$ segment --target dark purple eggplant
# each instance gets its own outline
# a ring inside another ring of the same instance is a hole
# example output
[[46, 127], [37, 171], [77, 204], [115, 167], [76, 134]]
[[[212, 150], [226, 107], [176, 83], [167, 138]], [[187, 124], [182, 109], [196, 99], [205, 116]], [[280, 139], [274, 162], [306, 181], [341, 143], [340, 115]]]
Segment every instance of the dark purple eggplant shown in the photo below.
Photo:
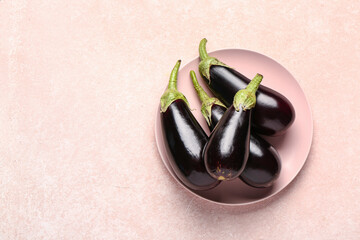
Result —
[[[274, 136], [283, 134], [292, 124], [295, 118], [295, 111], [289, 100], [281, 94], [265, 86], [260, 86], [256, 94], [257, 100], [256, 106], [253, 110], [253, 117], [252, 126], [257, 133], [269, 136]], [[206, 39], [202, 39], [199, 46], [199, 50], [201, 61], [199, 65], [199, 70], [210, 89], [216, 97], [228, 107], [232, 104], [233, 98], [237, 91], [245, 88], [250, 81], [247, 77], [243, 75], [234, 69], [221, 62], [217, 59], [208, 55], [206, 49]]]
[[[249, 155], [244, 171], [240, 175], [241, 180], [250, 186], [259, 188], [270, 187], [278, 179], [281, 169], [281, 163], [279, 155], [274, 147], [255, 133], [251, 132], [250, 138]], [[198, 82], [194, 71], [191, 71], [190, 73], [194, 87], [201, 101], [202, 105], [202, 112], [203, 115], [207, 121], [211, 133], [226, 111], [226, 107], [216, 98], [210, 98]], [[203, 109], [208, 109], [204, 112]]]
[[208, 137], [189, 109], [189, 104], [184, 95], [177, 90], [177, 76], [181, 61], [179, 59], [172, 71], [167, 89], [162, 96], [160, 100], [161, 105], [160, 109], [161, 115], [160, 117], [164, 140], [165, 145], [170, 164], [175, 173], [182, 183], [191, 189], [196, 190], [207, 190], [212, 188], [219, 184], [219, 181], [211, 177], [206, 170], [202, 156], [202, 152], [208, 140]]
[[256, 103], [256, 98], [255, 93], [263, 77], [258, 73], [245, 89], [240, 90], [235, 94], [233, 103], [225, 112], [223, 116], [213, 130], [204, 151], [204, 159], [206, 168], [211, 176], [220, 180], [231, 180], [238, 177], [243, 171], [247, 162], [249, 154], [251, 121], [252, 109]]

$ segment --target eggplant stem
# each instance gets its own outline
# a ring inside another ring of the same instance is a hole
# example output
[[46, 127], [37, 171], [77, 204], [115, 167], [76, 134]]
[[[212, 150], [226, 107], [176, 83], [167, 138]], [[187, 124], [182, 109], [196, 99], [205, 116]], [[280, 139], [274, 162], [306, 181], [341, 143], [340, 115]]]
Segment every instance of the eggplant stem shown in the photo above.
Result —
[[199, 96], [200, 100], [202, 103], [206, 101], [211, 98], [209, 96], [199, 84], [195, 73], [192, 69], [190, 72], [190, 74], [192, 81], [193, 84], [198, 96]]
[[263, 76], [261, 74], [257, 73], [256, 75], [247, 86], [246, 89], [250, 91], [251, 93], [255, 94], [258, 89], [263, 78]]
[[177, 77], [181, 62], [181, 60], [178, 60], [171, 73], [169, 81], [168, 88], [169, 89], [177, 90]]
[[173, 102], [176, 100], [183, 100], [187, 105], [189, 108], [189, 104], [186, 98], [182, 93], [177, 90], [177, 77], [181, 62], [181, 60], [178, 60], [171, 73], [167, 89], [165, 91], [161, 97], [160, 100], [160, 111], [165, 113], [167, 109], [171, 104]]
[[192, 70], [191, 69], [190, 74], [194, 87], [201, 102], [201, 112], [204, 117], [206, 120], [209, 126], [211, 125], [211, 110], [213, 105], [218, 105], [223, 107], [226, 108], [226, 107], [221, 101], [216, 98], [212, 97], [209, 96], [199, 84], [197, 80], [195, 72]]
[[205, 38], [203, 38], [200, 43], [199, 46], [199, 51], [200, 59], [203, 60], [209, 57], [208, 52], [207, 54], [206, 47], [207, 39]]
[[251, 81], [246, 88], [238, 91], [235, 95], [233, 101], [233, 105], [236, 111], [240, 111], [240, 107], [244, 111], [251, 109], [256, 106], [256, 96], [255, 94], [262, 80], [263, 76], [260, 74], [256, 74], [256, 75]]
[[206, 50], [206, 46], [207, 40], [208, 39], [204, 38], [200, 41], [199, 48], [199, 53], [201, 61], [200, 60], [199, 66], [199, 70], [200, 74], [204, 77], [206, 81], [210, 84], [210, 67], [214, 65], [221, 66], [229, 68], [231, 68], [214, 57], [209, 56]]

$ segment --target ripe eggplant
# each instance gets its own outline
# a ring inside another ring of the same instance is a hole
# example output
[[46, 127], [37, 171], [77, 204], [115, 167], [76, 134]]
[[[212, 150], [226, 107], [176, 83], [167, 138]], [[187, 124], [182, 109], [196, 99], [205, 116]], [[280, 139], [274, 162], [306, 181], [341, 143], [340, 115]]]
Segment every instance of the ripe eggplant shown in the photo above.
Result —
[[179, 59], [172, 71], [167, 89], [162, 96], [160, 100], [161, 105], [160, 109], [161, 115], [160, 117], [165, 145], [170, 164], [175, 173], [184, 185], [193, 190], [207, 190], [217, 186], [220, 182], [210, 176], [206, 170], [202, 156], [202, 152], [208, 140], [208, 137], [189, 109], [189, 104], [184, 95], [177, 90], [177, 76], [181, 61]]
[[[295, 118], [295, 111], [292, 105], [288, 99], [279, 93], [265, 86], [260, 86], [256, 94], [257, 98], [257, 102], [256, 106], [253, 110], [253, 119], [252, 126], [257, 133], [270, 136], [282, 135], [292, 124]], [[232, 104], [233, 98], [237, 91], [245, 88], [250, 81], [247, 77], [238, 72], [234, 69], [221, 62], [217, 59], [208, 55], [206, 49], [206, 44], [207, 40], [205, 38], [201, 40], [199, 47], [199, 52], [201, 60], [199, 66], [199, 70], [202, 76], [213, 93], [218, 98], [228, 107]]]
[[[262, 188], [271, 186], [278, 178], [281, 170], [281, 163], [279, 155], [274, 147], [262, 138], [251, 131], [250, 139], [249, 156], [244, 171], [241, 173], [240, 178], [243, 182], [253, 187]], [[212, 132], [214, 128], [220, 120], [226, 111], [226, 107], [216, 98], [210, 98], [198, 82], [194, 71], [191, 71], [190, 73], [194, 87], [202, 103], [202, 113], [207, 121], [210, 131]]]
[[238, 177], [243, 171], [247, 162], [249, 154], [251, 118], [252, 110], [256, 103], [256, 98], [255, 94], [263, 77], [262, 75], [257, 74], [245, 89], [240, 90], [235, 94], [233, 103], [225, 112], [223, 116], [215, 127], [210, 136], [208, 143], [205, 148], [204, 153], [204, 159], [206, 168], [211, 176], [220, 180], [231, 180]]

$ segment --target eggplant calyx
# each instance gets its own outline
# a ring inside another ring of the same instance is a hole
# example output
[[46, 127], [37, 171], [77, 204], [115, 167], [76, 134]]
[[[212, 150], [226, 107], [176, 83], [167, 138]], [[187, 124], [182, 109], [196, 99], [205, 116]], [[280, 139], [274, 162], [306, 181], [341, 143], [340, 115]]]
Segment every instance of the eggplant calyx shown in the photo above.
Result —
[[176, 90], [171, 89], [167, 89], [162, 96], [160, 100], [160, 106], [161, 104], [160, 110], [161, 108], [161, 112], [166, 112], [167, 108], [175, 101], [180, 99], [184, 101], [187, 105], [189, 108], [189, 103], [184, 95], [180, 92]]
[[198, 97], [199, 97], [202, 104], [201, 108], [201, 112], [204, 117], [206, 120], [209, 126], [211, 125], [211, 110], [213, 105], [215, 104], [223, 107], [226, 108], [226, 107], [221, 101], [216, 98], [212, 97], [209, 96], [199, 84], [195, 73], [192, 69], [190, 72], [190, 74], [193, 84], [195, 90], [196, 90]]
[[218, 105], [223, 107], [226, 108], [226, 107], [221, 101], [216, 98], [209, 98], [202, 102], [201, 111], [201, 112], [204, 117], [206, 121], [209, 126], [211, 125], [211, 113], [212, 108], [214, 105]]
[[206, 79], [210, 84], [210, 67], [214, 65], [222, 66], [224, 67], [231, 68], [225, 64], [225, 63], [220, 62], [218, 59], [209, 56], [206, 50], [206, 46], [207, 40], [206, 38], [203, 38], [200, 43], [199, 46], [199, 53], [201, 61], [199, 64], [199, 71]]
[[160, 108], [161, 112], [166, 112], [167, 108], [176, 100], [182, 99], [187, 105], [189, 108], [189, 104], [186, 98], [182, 93], [177, 90], [177, 77], [181, 62], [181, 60], [178, 60], [171, 73], [167, 89], [166, 90], [163, 94], [160, 99], [160, 103], [161, 107]]
[[230, 67], [226, 65], [227, 64], [221, 62], [217, 59], [213, 57], [208, 57], [204, 59], [199, 63], [199, 71], [206, 79], [210, 84], [210, 70], [211, 66], [215, 65], [230, 68]]
[[244, 111], [248, 110], [252, 108], [256, 105], [256, 96], [247, 90], [245, 89], [241, 89], [243, 90], [239, 90], [234, 97], [233, 105], [234, 105], [236, 111], [240, 111], [240, 107]]
[[255, 94], [263, 78], [262, 74], [257, 74], [251, 81], [247, 86], [245, 89], [240, 90], [235, 94], [233, 102], [234, 107], [236, 111], [240, 111], [240, 106], [244, 112], [245, 111], [253, 108], [256, 104], [256, 96]]

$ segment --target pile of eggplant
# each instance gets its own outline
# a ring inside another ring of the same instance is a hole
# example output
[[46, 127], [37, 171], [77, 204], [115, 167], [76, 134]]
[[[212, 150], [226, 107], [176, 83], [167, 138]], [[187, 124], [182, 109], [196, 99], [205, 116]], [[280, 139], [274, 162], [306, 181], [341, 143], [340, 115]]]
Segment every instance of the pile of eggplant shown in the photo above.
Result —
[[283, 134], [292, 124], [295, 118], [295, 111], [289, 100], [279, 93], [260, 84], [263, 78], [262, 74], [258, 74], [251, 80], [226, 64], [213, 57], [209, 56], [206, 50], [206, 39], [202, 39], [199, 46], [199, 52], [200, 56], [199, 71], [206, 84], [215, 97], [210, 97], [199, 84], [195, 72], [190, 70], [190, 78], [202, 104], [201, 112], [205, 119], [211, 132], [210, 137], [206, 134], [191, 112], [188, 101], [184, 95], [177, 90], [177, 75], [182, 61], [178, 60], [171, 73], [167, 88], [160, 100], [160, 118], [164, 141], [170, 164], [173, 170], [182, 183], [192, 190], [208, 190], [214, 188], [222, 182], [239, 178], [248, 185], [257, 188], [271, 187], [279, 177], [281, 169], [281, 160], [275, 148], [260, 136], [278, 136]]

